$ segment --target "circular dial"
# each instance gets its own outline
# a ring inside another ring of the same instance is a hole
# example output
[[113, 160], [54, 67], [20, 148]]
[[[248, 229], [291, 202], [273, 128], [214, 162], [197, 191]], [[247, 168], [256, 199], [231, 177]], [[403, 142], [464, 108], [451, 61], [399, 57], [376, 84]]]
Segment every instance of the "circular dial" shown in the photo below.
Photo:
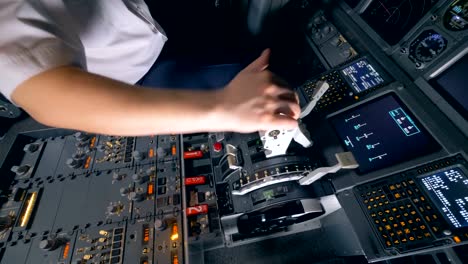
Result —
[[414, 62], [430, 62], [445, 50], [447, 45], [447, 40], [441, 35], [432, 30], [427, 30], [422, 33], [411, 43], [409, 51], [409, 58]]
[[443, 19], [444, 27], [452, 31], [459, 31], [464, 30], [468, 28], [468, 0], [455, 0], [448, 8], [444, 15]]

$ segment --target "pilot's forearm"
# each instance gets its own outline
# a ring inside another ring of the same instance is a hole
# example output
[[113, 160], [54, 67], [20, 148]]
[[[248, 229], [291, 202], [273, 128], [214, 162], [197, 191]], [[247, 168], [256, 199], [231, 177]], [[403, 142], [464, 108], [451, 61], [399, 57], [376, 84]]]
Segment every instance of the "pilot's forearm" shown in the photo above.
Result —
[[13, 92], [12, 99], [39, 122], [49, 126], [73, 129], [96, 133], [116, 135], [142, 135], [172, 133], [186, 133], [206, 131], [208, 126], [212, 130], [216, 130], [215, 123], [221, 119], [216, 98], [218, 93], [210, 91], [194, 91], [151, 89], [134, 86], [89, 73], [76, 68], [66, 66], [50, 70], [33, 77], [22, 84]]

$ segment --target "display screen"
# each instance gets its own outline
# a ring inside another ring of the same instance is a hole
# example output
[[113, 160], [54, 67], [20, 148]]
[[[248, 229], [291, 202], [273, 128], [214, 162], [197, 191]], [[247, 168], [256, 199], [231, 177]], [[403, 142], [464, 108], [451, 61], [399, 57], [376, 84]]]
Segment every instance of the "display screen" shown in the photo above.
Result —
[[440, 147], [437, 143], [396, 96], [391, 93], [382, 97], [358, 106], [331, 118], [330, 121], [348, 151], [351, 151], [359, 164], [358, 172], [364, 173], [387, 167], [410, 159], [428, 154], [433, 152]]
[[468, 227], [468, 179], [460, 168], [454, 168], [448, 170], [442, 171], [419, 179], [435, 205], [447, 221], [455, 228]]
[[468, 120], [468, 88], [467, 84], [468, 62], [468, 55], [466, 55], [451, 67], [430, 82], [448, 102], [466, 119]]
[[345, 67], [341, 72], [349, 84], [353, 87], [355, 91], [359, 93], [366, 90], [373, 88], [384, 83], [386, 81], [382, 77], [369, 62], [365, 59], [361, 59]]
[[395, 45], [410, 31], [412, 27], [416, 25], [439, 0], [378, 0], [372, 2], [368, 7], [360, 16], [390, 45]]
[[468, 0], [454, 0], [449, 7], [444, 15], [443, 19], [445, 28], [452, 31], [460, 31], [465, 30], [468, 26]]

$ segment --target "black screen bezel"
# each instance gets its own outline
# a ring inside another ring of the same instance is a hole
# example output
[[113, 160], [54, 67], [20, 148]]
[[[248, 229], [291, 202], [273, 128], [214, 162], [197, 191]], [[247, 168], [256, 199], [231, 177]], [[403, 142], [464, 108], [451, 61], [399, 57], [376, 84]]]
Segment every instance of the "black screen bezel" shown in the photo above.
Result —
[[429, 80], [429, 83], [440, 96], [458, 112], [464, 119], [468, 121], [468, 109], [466, 109], [448, 92], [440, 85], [437, 81], [442, 77], [451, 69], [452, 69], [458, 65], [461, 64], [462, 60], [468, 60], [468, 53], [467, 53], [455, 63], [441, 73], [437, 76]]

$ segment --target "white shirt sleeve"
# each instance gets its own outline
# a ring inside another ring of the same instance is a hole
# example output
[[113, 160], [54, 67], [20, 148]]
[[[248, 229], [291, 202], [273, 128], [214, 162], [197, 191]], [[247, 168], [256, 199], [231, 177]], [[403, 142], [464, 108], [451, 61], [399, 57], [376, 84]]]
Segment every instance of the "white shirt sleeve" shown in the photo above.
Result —
[[78, 37], [71, 35], [60, 30], [58, 26], [53, 23], [51, 18], [44, 7], [41, 1], [33, 0], [2, 0], [0, 3], [0, 91], [7, 99], [11, 101], [11, 95], [18, 85], [30, 78], [46, 70], [65, 65], [74, 65], [86, 69], [86, 65], [83, 47]]

